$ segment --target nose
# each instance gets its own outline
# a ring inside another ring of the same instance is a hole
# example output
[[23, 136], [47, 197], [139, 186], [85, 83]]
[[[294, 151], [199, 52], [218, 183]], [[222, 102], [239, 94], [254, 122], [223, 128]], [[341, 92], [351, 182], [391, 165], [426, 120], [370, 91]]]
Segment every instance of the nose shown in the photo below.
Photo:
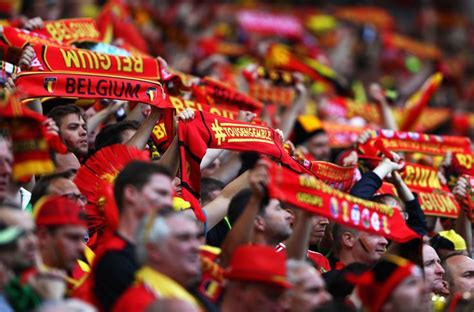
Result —
[[325, 290], [324, 290], [321, 295], [322, 303], [324, 303], [328, 302], [332, 300], [332, 295], [328, 292]]
[[444, 275], [445, 271], [443, 267], [437, 262], [435, 265], [436, 265], [435, 269], [435, 273], [438, 275]]
[[384, 247], [386, 247], [388, 244], [388, 242], [386, 238], [382, 236], [380, 236], [380, 239], [379, 244]]
[[329, 222], [328, 218], [324, 217], [321, 217], [319, 223], [323, 225], [328, 225], [329, 223]]

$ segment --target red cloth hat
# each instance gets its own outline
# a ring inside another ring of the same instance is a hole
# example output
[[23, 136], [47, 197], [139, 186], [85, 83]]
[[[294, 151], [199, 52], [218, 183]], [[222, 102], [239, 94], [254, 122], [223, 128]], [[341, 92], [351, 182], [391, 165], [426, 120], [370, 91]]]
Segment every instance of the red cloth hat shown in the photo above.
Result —
[[37, 226], [50, 226], [73, 225], [81, 225], [87, 227], [85, 216], [83, 209], [77, 202], [63, 196], [54, 195], [50, 196], [46, 196], [40, 199], [34, 207], [33, 214]]
[[227, 279], [257, 282], [262, 282], [285, 288], [289, 288], [291, 286], [286, 277], [286, 254], [276, 252], [274, 248], [266, 246], [256, 245], [245, 245], [236, 249], [232, 257], [229, 265], [224, 274]]

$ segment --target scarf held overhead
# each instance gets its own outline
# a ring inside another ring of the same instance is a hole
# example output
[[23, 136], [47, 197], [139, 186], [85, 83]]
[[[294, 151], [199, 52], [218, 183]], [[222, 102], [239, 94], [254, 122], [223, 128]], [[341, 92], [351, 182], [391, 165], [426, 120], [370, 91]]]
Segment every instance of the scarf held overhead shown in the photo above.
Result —
[[178, 128], [178, 135], [180, 150], [180, 169], [182, 188], [182, 197], [191, 203], [191, 207], [193, 208], [198, 219], [204, 220], [205, 218], [199, 204], [200, 190], [200, 163], [205, 153], [207, 148], [212, 148], [227, 149], [237, 151], [253, 151], [271, 156], [279, 161], [284, 165], [298, 172], [303, 170], [301, 166], [284, 150], [279, 135], [272, 129], [268, 127], [255, 125], [225, 118], [206, 112], [198, 112], [196, 116], [193, 120], [186, 122], [180, 122]]
[[358, 198], [334, 189], [324, 183], [313, 176], [303, 174], [299, 174], [282, 167], [273, 166], [272, 173], [272, 183], [269, 184], [271, 196], [293, 205], [297, 207], [322, 216], [328, 217], [338, 223], [361, 230], [387, 237], [397, 242], [405, 242], [419, 236], [407, 226], [400, 212], [388, 206]]
[[117, 99], [129, 101], [146, 103], [161, 108], [172, 108], [168, 96], [159, 82], [142, 79], [127, 78], [118, 76], [86, 74], [76, 74], [65, 72], [26, 72], [18, 75], [16, 82], [17, 87], [22, 90], [27, 91], [27, 98], [50, 97], [78, 98], [83, 99]]

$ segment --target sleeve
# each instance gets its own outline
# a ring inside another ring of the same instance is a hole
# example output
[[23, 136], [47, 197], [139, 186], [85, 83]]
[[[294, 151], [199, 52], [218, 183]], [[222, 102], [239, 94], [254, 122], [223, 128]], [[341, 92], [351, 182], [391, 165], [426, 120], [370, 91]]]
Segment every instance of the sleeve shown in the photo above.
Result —
[[406, 210], [407, 215], [408, 213], [408, 218], [405, 223], [413, 230], [422, 236], [427, 235], [427, 226], [426, 219], [419, 203], [417, 194], [414, 194], [415, 198], [411, 201], [405, 202]]
[[105, 311], [109, 311], [117, 300], [134, 281], [134, 275], [137, 269], [137, 267], [133, 259], [131, 259], [125, 255], [118, 252], [108, 252], [98, 261], [94, 277], [94, 289], [93, 289], [95, 296]]
[[361, 179], [351, 188], [350, 194], [357, 197], [368, 200], [372, 198], [377, 191], [382, 185], [382, 181], [376, 174], [370, 171], [363, 175]]

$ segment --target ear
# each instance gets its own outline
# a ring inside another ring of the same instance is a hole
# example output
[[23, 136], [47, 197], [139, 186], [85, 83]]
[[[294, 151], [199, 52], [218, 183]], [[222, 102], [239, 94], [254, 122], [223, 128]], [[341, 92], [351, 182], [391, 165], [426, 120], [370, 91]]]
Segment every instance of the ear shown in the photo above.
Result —
[[256, 216], [254, 222], [255, 230], [261, 232], [265, 231], [265, 223], [264, 219], [260, 216]]
[[344, 246], [352, 248], [353, 246], [354, 248], [355, 240], [355, 236], [350, 232], [344, 232], [342, 236], [342, 242]]
[[151, 262], [156, 263], [154, 262], [159, 262], [161, 258], [161, 255], [159, 249], [155, 244], [148, 242], [147, 244], [146, 242], [145, 248], [148, 261]]
[[135, 203], [137, 198], [137, 189], [132, 185], [126, 185], [123, 190], [123, 202], [126, 203]]

